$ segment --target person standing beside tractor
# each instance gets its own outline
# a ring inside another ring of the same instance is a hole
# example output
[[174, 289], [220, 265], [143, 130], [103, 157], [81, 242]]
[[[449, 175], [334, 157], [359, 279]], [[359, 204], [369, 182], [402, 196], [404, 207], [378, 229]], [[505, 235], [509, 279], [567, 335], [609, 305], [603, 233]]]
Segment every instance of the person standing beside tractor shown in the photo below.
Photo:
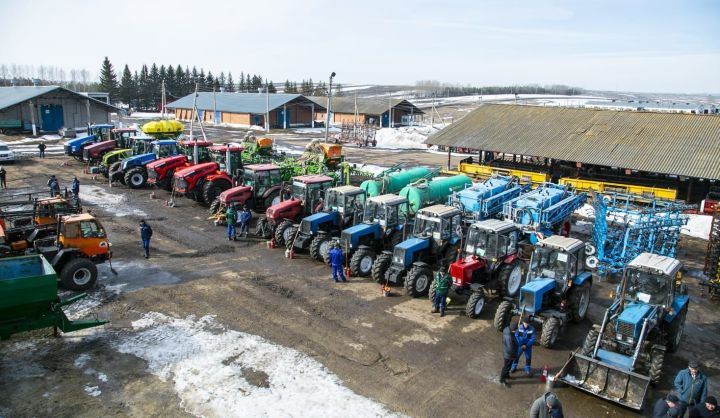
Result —
[[140, 225], [140, 234], [144, 251], [145, 253], [144, 257], [147, 259], [149, 258], [150, 240], [153, 234], [152, 228], [147, 224], [145, 220], [141, 220]]
[[227, 227], [228, 241], [232, 241], [236, 240], [236, 231], [237, 215], [236, 210], [234, 204], [229, 206], [225, 214], [225, 218], [227, 223]]
[[451, 285], [452, 285], [452, 278], [448, 272], [443, 273], [437, 272], [435, 280], [435, 288], [434, 297], [432, 301], [432, 308], [431, 313], [436, 313], [439, 311], [441, 317], [443, 317], [445, 313], [447, 296]]
[[506, 387], [510, 387], [506, 380], [510, 378], [510, 371], [512, 364], [516, 361], [517, 351], [518, 353], [517, 341], [514, 334], [517, 329], [517, 322], [512, 322], [503, 329], [502, 341], [503, 365], [500, 376], [500, 384]]
[[339, 282], [338, 275], [342, 282], [347, 282], [343, 270], [343, 264], [345, 258], [339, 242], [335, 242], [334, 247], [329, 252], [330, 262], [332, 270], [332, 278], [336, 283]]
[[520, 357], [524, 352], [525, 356], [526, 362], [524, 370], [528, 377], [532, 377], [532, 370], [531, 366], [532, 356], [532, 347], [535, 341], [536, 332], [528, 317], [524, 317], [518, 329], [515, 333], [515, 337], [518, 345], [518, 350], [515, 362], [513, 362], [510, 372], [515, 373]]
[[695, 360], [690, 360], [687, 368], [680, 371], [677, 375], [674, 381], [674, 386], [677, 392], [680, 401], [679, 404], [681, 411], [681, 416], [684, 416], [687, 409], [696, 405], [701, 404], [706, 400], [707, 394], [707, 377], [699, 370], [699, 362]]
[[76, 175], [73, 179], [71, 186], [71, 190], [73, 194], [76, 199], [79, 199], [80, 183]]
[[247, 238], [248, 233], [249, 229], [249, 225], [252, 218], [252, 214], [247, 206], [243, 206], [243, 208], [239, 215], [240, 229], [240, 235]]
[[47, 186], [49, 187], [50, 191], [50, 197], [54, 197], [58, 195], [60, 192], [59, 183], [55, 175], [51, 175], [49, 181], [48, 179]]

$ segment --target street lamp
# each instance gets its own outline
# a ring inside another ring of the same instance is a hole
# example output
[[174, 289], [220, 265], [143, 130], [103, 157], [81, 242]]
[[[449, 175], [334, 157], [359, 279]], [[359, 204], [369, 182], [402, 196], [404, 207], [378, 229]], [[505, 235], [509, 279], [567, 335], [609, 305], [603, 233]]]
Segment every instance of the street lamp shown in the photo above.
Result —
[[329, 81], [328, 96], [326, 113], [325, 136], [325, 142], [328, 142], [329, 133], [330, 115], [331, 108], [332, 86], [332, 80], [336, 75], [335, 71], [330, 74]]

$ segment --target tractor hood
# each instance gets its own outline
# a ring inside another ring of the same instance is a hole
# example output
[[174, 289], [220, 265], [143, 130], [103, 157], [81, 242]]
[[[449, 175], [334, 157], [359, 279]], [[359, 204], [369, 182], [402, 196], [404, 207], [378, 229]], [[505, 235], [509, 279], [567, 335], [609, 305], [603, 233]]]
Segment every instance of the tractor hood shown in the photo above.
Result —
[[427, 239], [416, 238], [412, 237], [398, 244], [397, 247], [406, 250], [410, 249], [419, 250], [425, 249], [429, 247], [430, 241]]
[[155, 169], [164, 167], [166, 165], [170, 164], [170, 165], [178, 163], [183, 163], [187, 161], [186, 156], [182, 155], [177, 155], [168, 157], [156, 160], [151, 162], [147, 164], [147, 169]]
[[141, 166], [147, 163], [156, 159], [156, 155], [153, 153], [145, 153], [147, 154], [142, 154], [126, 158], [122, 162], [121, 169], [124, 171], [131, 167]]
[[87, 136], [66, 141], [64, 145], [72, 150], [77, 150], [79, 147], [88, 142], [95, 140], [95, 136], [94, 135], [90, 135], [88, 136]]
[[241, 186], [237, 186], [224, 191], [219, 195], [219, 199], [223, 204], [227, 204], [232, 201], [236, 198], [245, 195], [253, 189], [250, 186], [245, 185]]
[[337, 216], [338, 212], [317, 212], [317, 213], [307, 216], [302, 220], [300, 228], [301, 232], [310, 234], [315, 235], [318, 231], [319, 226], [325, 223], [330, 222], [334, 222]]
[[89, 153], [90, 152], [97, 150], [101, 150], [114, 148], [116, 145], [116, 141], [112, 140], [107, 140], [109, 141], [106, 141], [95, 143], [84, 148], [87, 149]]
[[525, 306], [525, 312], [532, 314], [541, 310], [542, 310], [542, 305], [543, 297], [546, 293], [551, 292], [555, 289], [556, 283], [554, 279], [546, 278], [539, 278], [530, 281], [521, 287], [520, 292], [520, 306]]
[[618, 321], [637, 326], [641, 324], [648, 315], [654, 306], [642, 303], [631, 303], [626, 305], [623, 310], [618, 317]]
[[266, 217], [270, 219], [274, 219], [273, 215], [275, 212], [282, 213], [294, 207], [302, 205], [302, 201], [297, 199], [290, 199], [292, 200], [287, 200], [276, 204], [270, 207], [266, 210]]
[[217, 163], [211, 162], [206, 163], [196, 164], [182, 169], [175, 172], [175, 177], [185, 177], [189, 175], [194, 172], [199, 172], [211, 167], [217, 167]]
[[362, 237], [373, 234], [375, 239], [381, 238], [379, 233], [380, 229], [378, 223], [361, 223], [343, 230], [341, 234], [341, 240], [347, 244], [350, 248], [355, 249], [359, 246], [359, 242]]

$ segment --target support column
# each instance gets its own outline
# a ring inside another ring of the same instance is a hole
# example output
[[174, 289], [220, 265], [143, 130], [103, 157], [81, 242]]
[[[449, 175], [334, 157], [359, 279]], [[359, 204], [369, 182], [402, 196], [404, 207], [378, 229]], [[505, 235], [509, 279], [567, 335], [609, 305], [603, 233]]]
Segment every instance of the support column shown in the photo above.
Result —
[[283, 106], [283, 129], [287, 129], [287, 119], [288, 119], [286, 103]]
[[89, 98], [86, 102], [87, 118], [87, 123], [88, 125], [92, 124], [91, 117], [90, 102]]
[[34, 102], [30, 99], [29, 104], [30, 113], [32, 128], [33, 136], [37, 136], [36, 120], [35, 115]]
[[447, 169], [448, 171], [451, 170], [451, 148], [452, 147], [448, 146], [448, 150], [447, 165]]
[[314, 124], [315, 118], [315, 110], [314, 103], [312, 103], [311, 106], [311, 128], [314, 128], [315, 126], [315, 122]]

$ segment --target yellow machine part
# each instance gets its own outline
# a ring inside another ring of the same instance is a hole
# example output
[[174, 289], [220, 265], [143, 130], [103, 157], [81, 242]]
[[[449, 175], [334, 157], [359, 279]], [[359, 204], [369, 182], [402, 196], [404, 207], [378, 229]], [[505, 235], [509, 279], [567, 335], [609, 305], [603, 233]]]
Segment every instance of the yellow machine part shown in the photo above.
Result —
[[459, 172], [468, 175], [485, 179], [489, 178], [494, 174], [509, 176], [514, 176], [519, 178], [522, 183], [531, 183], [536, 186], [546, 182], [550, 181], [550, 176], [546, 173], [536, 172], [524, 170], [502, 168], [470, 163], [460, 163], [458, 169]]
[[272, 139], [268, 137], [261, 137], [256, 140], [256, 144], [258, 148], [271, 148], [273, 145], [273, 139]]
[[342, 145], [338, 144], [333, 144], [323, 143], [319, 145], [322, 147], [324, 153], [327, 158], [337, 158], [342, 156]]
[[163, 134], [182, 133], [184, 129], [184, 125], [180, 122], [175, 120], [160, 120], [156, 121], [152, 121], [145, 124], [141, 128], [144, 133], [149, 134]]
[[677, 190], [669, 188], [658, 188], [654, 187], [601, 181], [599, 180], [592, 180], [569, 178], [564, 177], [559, 180], [559, 184], [572, 186], [577, 190], [586, 192], [591, 189], [600, 193], [605, 193], [614, 192], [625, 193], [642, 196], [648, 198], [654, 198], [672, 200], [677, 199]]

